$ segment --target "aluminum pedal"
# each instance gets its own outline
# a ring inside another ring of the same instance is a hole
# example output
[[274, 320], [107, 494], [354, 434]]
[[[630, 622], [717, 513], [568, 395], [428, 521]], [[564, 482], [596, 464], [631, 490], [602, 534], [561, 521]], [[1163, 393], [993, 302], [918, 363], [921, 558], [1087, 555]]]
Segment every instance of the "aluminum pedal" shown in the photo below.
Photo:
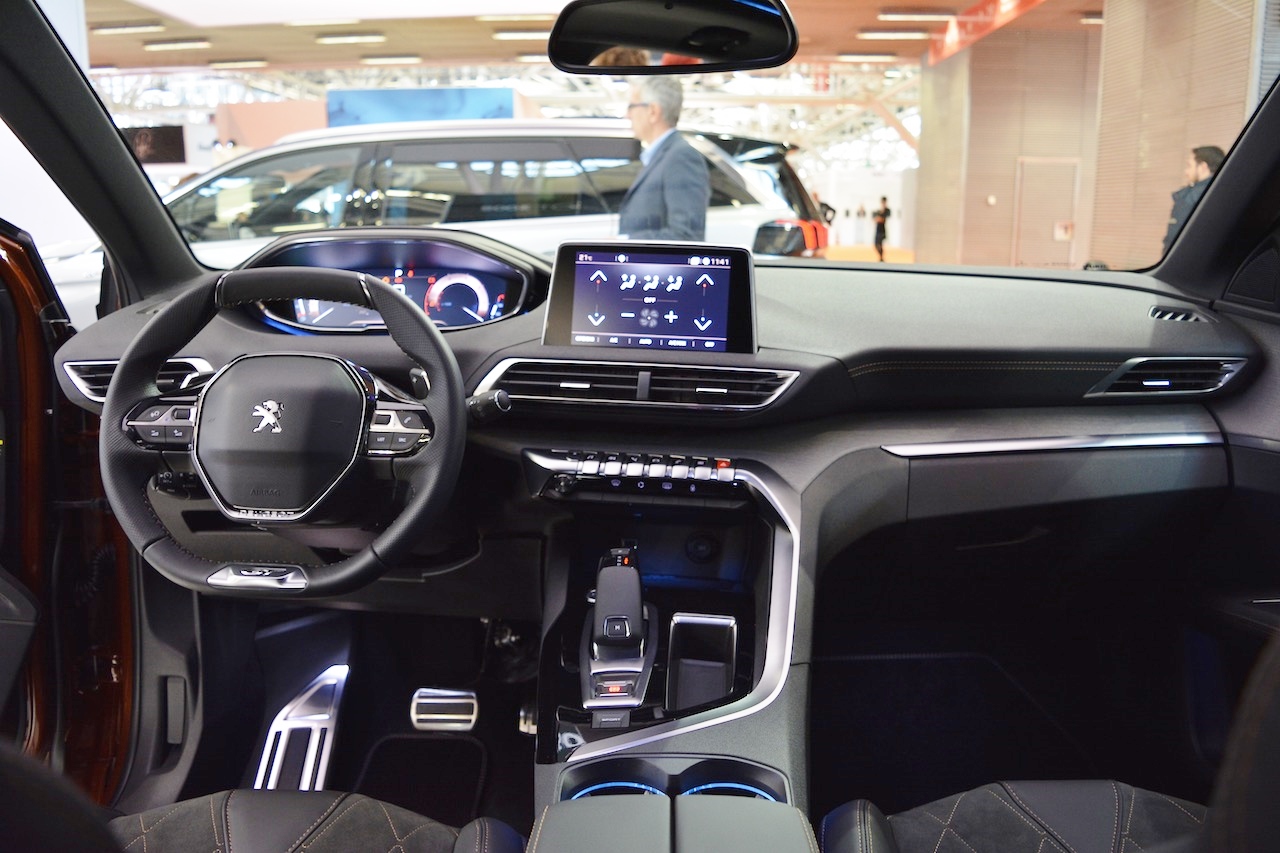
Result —
[[419, 688], [412, 696], [410, 711], [410, 720], [415, 729], [422, 731], [443, 731], [462, 732], [471, 731], [477, 722], [479, 710], [478, 700], [474, 691], [455, 690], [432, 688]]
[[267, 735], [254, 785], [254, 789], [319, 790], [324, 789], [343, 691], [349, 672], [349, 665], [331, 666], [316, 678], [277, 714]]

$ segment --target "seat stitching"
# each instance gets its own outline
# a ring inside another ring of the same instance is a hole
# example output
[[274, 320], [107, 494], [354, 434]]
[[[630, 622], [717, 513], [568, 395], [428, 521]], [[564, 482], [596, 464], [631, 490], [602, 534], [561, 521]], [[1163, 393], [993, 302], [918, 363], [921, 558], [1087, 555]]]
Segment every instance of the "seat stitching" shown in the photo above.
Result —
[[403, 841], [394, 824], [385, 804], [378, 800], [378, 804], [387, 820], [393, 836], [397, 842]]
[[[1013, 806], [1002, 798], [992, 790], [986, 789], [996, 800], [1026, 824], [1030, 828], [1041, 836], [1043, 840], [1049, 842], [1058, 850], [1062, 850], [1062, 846], [1054, 836], [1045, 831], [1042, 827], [1035, 824]], [[1073, 849], [1072, 853], [1076, 853]]]
[[947, 825], [949, 826], [953, 820], [956, 813], [961, 803], [969, 792], [965, 792], [959, 796], [954, 804], [950, 813], [946, 821]]
[[543, 811], [538, 821], [532, 843], [527, 853], [535, 853], [540, 835], [548, 813], [550, 806], [546, 806]]
[[793, 813], [800, 821], [802, 825], [802, 831], [806, 838], [811, 853], [818, 853], [818, 849], [814, 837], [811, 826], [805, 816], [797, 809], [793, 809]]
[[144, 835], [157, 827], [180, 809], [176, 804], [174, 807], [167, 812], [158, 820], [150, 826], [146, 826], [143, 820], [143, 815], [139, 815], [139, 824]]
[[1001, 783], [1004, 788], [1020, 806], [1028, 812], [1041, 826], [1045, 832], [1051, 835], [1068, 850], [1072, 853], [1077, 853], [1073, 847], [1052, 830], [1048, 823], [1039, 817], [1016, 793], [1016, 792], [1009, 783]]
[[[1117, 850], [1117, 843], [1120, 839], [1119, 826], [1119, 818], [1121, 810], [1121, 804], [1120, 791], [1119, 787], [1115, 781], [1111, 779], [1111, 785], [1113, 789], [1113, 794], [1115, 802], [1115, 816], [1113, 826], [1113, 836], [1111, 846], [1111, 850]], [[1131, 797], [1131, 805], [1129, 813], [1129, 822], [1131, 822], [1133, 811], [1132, 806], [1136, 798]], [[1126, 823], [1125, 835], [1128, 835], [1130, 823]], [[1122, 851], [1123, 848], [1122, 841], [1119, 846]]]
[[307, 837], [333, 814], [336, 807], [349, 795], [340, 793], [321, 816], [303, 834], [289, 849], [300, 849], [304, 850], [322, 837], [336, 825], [355, 808], [360, 804], [361, 800], [354, 799], [338, 814], [313, 838]]
[[223, 803], [223, 822], [227, 843], [228, 853], [234, 853], [233, 844], [231, 838], [230, 811], [231, 801], [235, 794], [235, 791], [231, 791]]
[[864, 803], [863, 812], [863, 822], [862, 833], [866, 840], [866, 846], [869, 853], [874, 853], [874, 843], [871, 828], [870, 811], [871, 803], [868, 801]]
[[1199, 818], [1176, 801], [1164, 795], [1157, 795], [1193, 819], [1198, 824], [1203, 824], [1203, 817]]
[[827, 825], [830, 819], [830, 813], [824, 817], [820, 823], [820, 844], [823, 851], [827, 851], [826, 836]]
[[211, 796], [209, 800], [211, 823], [215, 845], [215, 853], [220, 853], [222, 846], [218, 838], [218, 832], [215, 809], [214, 808], [214, 798]]
[[[422, 830], [434, 826], [444, 826], [433, 820], [428, 818], [424, 823], [414, 829], [398, 840], [401, 844], [409, 839], [413, 835]], [[455, 841], [461, 834], [451, 828], [445, 827], [454, 833]]]
[[943, 838], [945, 838], [946, 832], [950, 831], [965, 847], [975, 853], [979, 852], [971, 845], [953, 828], [949, 826], [944, 829], [942, 834], [939, 839], [937, 848], [935, 846], [935, 853], [940, 848]]

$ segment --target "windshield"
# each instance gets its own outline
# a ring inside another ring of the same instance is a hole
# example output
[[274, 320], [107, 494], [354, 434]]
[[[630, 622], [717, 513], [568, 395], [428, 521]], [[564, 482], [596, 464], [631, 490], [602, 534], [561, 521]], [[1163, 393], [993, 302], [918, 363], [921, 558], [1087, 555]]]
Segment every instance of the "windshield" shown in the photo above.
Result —
[[[546, 56], [547, 31], [564, 0], [481, 4], [462, 19], [446, 8], [414, 9], [414, 18], [374, 16], [343, 24], [299, 18], [296, 4], [262, 3], [238, 13], [213, 15], [195, 4], [112, 2], [86, 6], [89, 77], [202, 262], [232, 267], [273, 239], [293, 232], [359, 225], [439, 225], [483, 232], [548, 257], [563, 239], [678, 239], [744, 246], [760, 253], [853, 262], [1078, 269], [1143, 269], [1158, 262], [1191, 216], [1248, 117], [1272, 82], [1280, 53], [1280, 23], [1245, 1], [1112, 4], [1105, 15], [1064, 0], [976, 5], [967, 11], [930, 4], [904, 13], [865, 3], [790, 2], [800, 38], [799, 53], [784, 67], [725, 74], [644, 77], [572, 76], [553, 69]], [[657, 65], [672, 58], [641, 52], [642, 61]], [[119, 23], [154, 21], [142, 31]]]

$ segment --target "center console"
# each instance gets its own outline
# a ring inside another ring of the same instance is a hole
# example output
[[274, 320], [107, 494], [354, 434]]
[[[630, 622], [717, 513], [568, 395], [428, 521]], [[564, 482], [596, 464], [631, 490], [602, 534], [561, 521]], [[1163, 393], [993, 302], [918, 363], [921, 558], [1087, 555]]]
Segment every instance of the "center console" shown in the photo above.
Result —
[[[529, 492], [562, 510], [548, 546], [537, 719], [538, 799], [549, 807], [534, 834], [543, 840], [586, 836], [639, 839], [638, 849], [811, 849], [812, 839], [793, 776], [803, 777], [803, 751], [768, 742], [771, 735], [793, 745], [804, 715], [787, 716], [797, 700], [777, 701], [788, 681], [797, 593], [798, 502], [795, 493], [763, 464], [713, 452], [714, 430], [694, 430], [646, 447], [525, 447], [521, 458]], [[647, 349], [655, 363], [668, 365], [679, 351], [693, 370], [705, 362], [696, 353], [755, 353], [751, 258], [741, 249], [629, 243], [561, 246], [553, 275], [543, 341], [550, 347], [579, 349], [589, 358], [636, 360]], [[709, 384], [694, 390], [695, 402], [721, 390]], [[641, 386], [634, 405], [644, 406], [651, 395]], [[798, 676], [791, 690], [805, 693], [804, 679]], [[716, 839], [739, 839], [723, 848], [709, 843]], [[558, 840], [547, 849], [576, 849]]]

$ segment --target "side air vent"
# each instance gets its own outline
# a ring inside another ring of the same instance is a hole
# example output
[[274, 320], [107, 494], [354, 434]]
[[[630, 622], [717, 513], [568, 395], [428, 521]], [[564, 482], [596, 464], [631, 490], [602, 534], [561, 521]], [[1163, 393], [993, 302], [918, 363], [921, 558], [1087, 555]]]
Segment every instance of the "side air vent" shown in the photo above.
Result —
[[515, 399], [545, 402], [618, 404], [682, 409], [726, 410], [732, 411], [758, 409], [772, 403], [797, 377], [797, 372], [750, 368], [713, 368], [696, 366], [548, 360], [510, 359], [498, 364], [481, 382], [476, 391], [504, 390]]
[[1193, 309], [1177, 308], [1156, 305], [1151, 307], [1149, 315], [1152, 319], [1177, 322], [1211, 322], [1210, 318]]
[[1119, 396], [1140, 397], [1202, 395], [1220, 390], [1245, 366], [1246, 358], [1194, 358], [1144, 358], [1132, 359], [1092, 389], [1086, 396]]
[[[69, 378], [84, 395], [95, 402], [105, 402], [105, 397], [110, 381], [119, 362], [112, 361], [89, 361], [65, 362], [64, 368]], [[212, 373], [212, 367], [206, 360], [199, 358], [180, 358], [168, 360], [157, 376], [158, 389], [164, 394], [176, 393], [187, 387], [197, 375]]]

